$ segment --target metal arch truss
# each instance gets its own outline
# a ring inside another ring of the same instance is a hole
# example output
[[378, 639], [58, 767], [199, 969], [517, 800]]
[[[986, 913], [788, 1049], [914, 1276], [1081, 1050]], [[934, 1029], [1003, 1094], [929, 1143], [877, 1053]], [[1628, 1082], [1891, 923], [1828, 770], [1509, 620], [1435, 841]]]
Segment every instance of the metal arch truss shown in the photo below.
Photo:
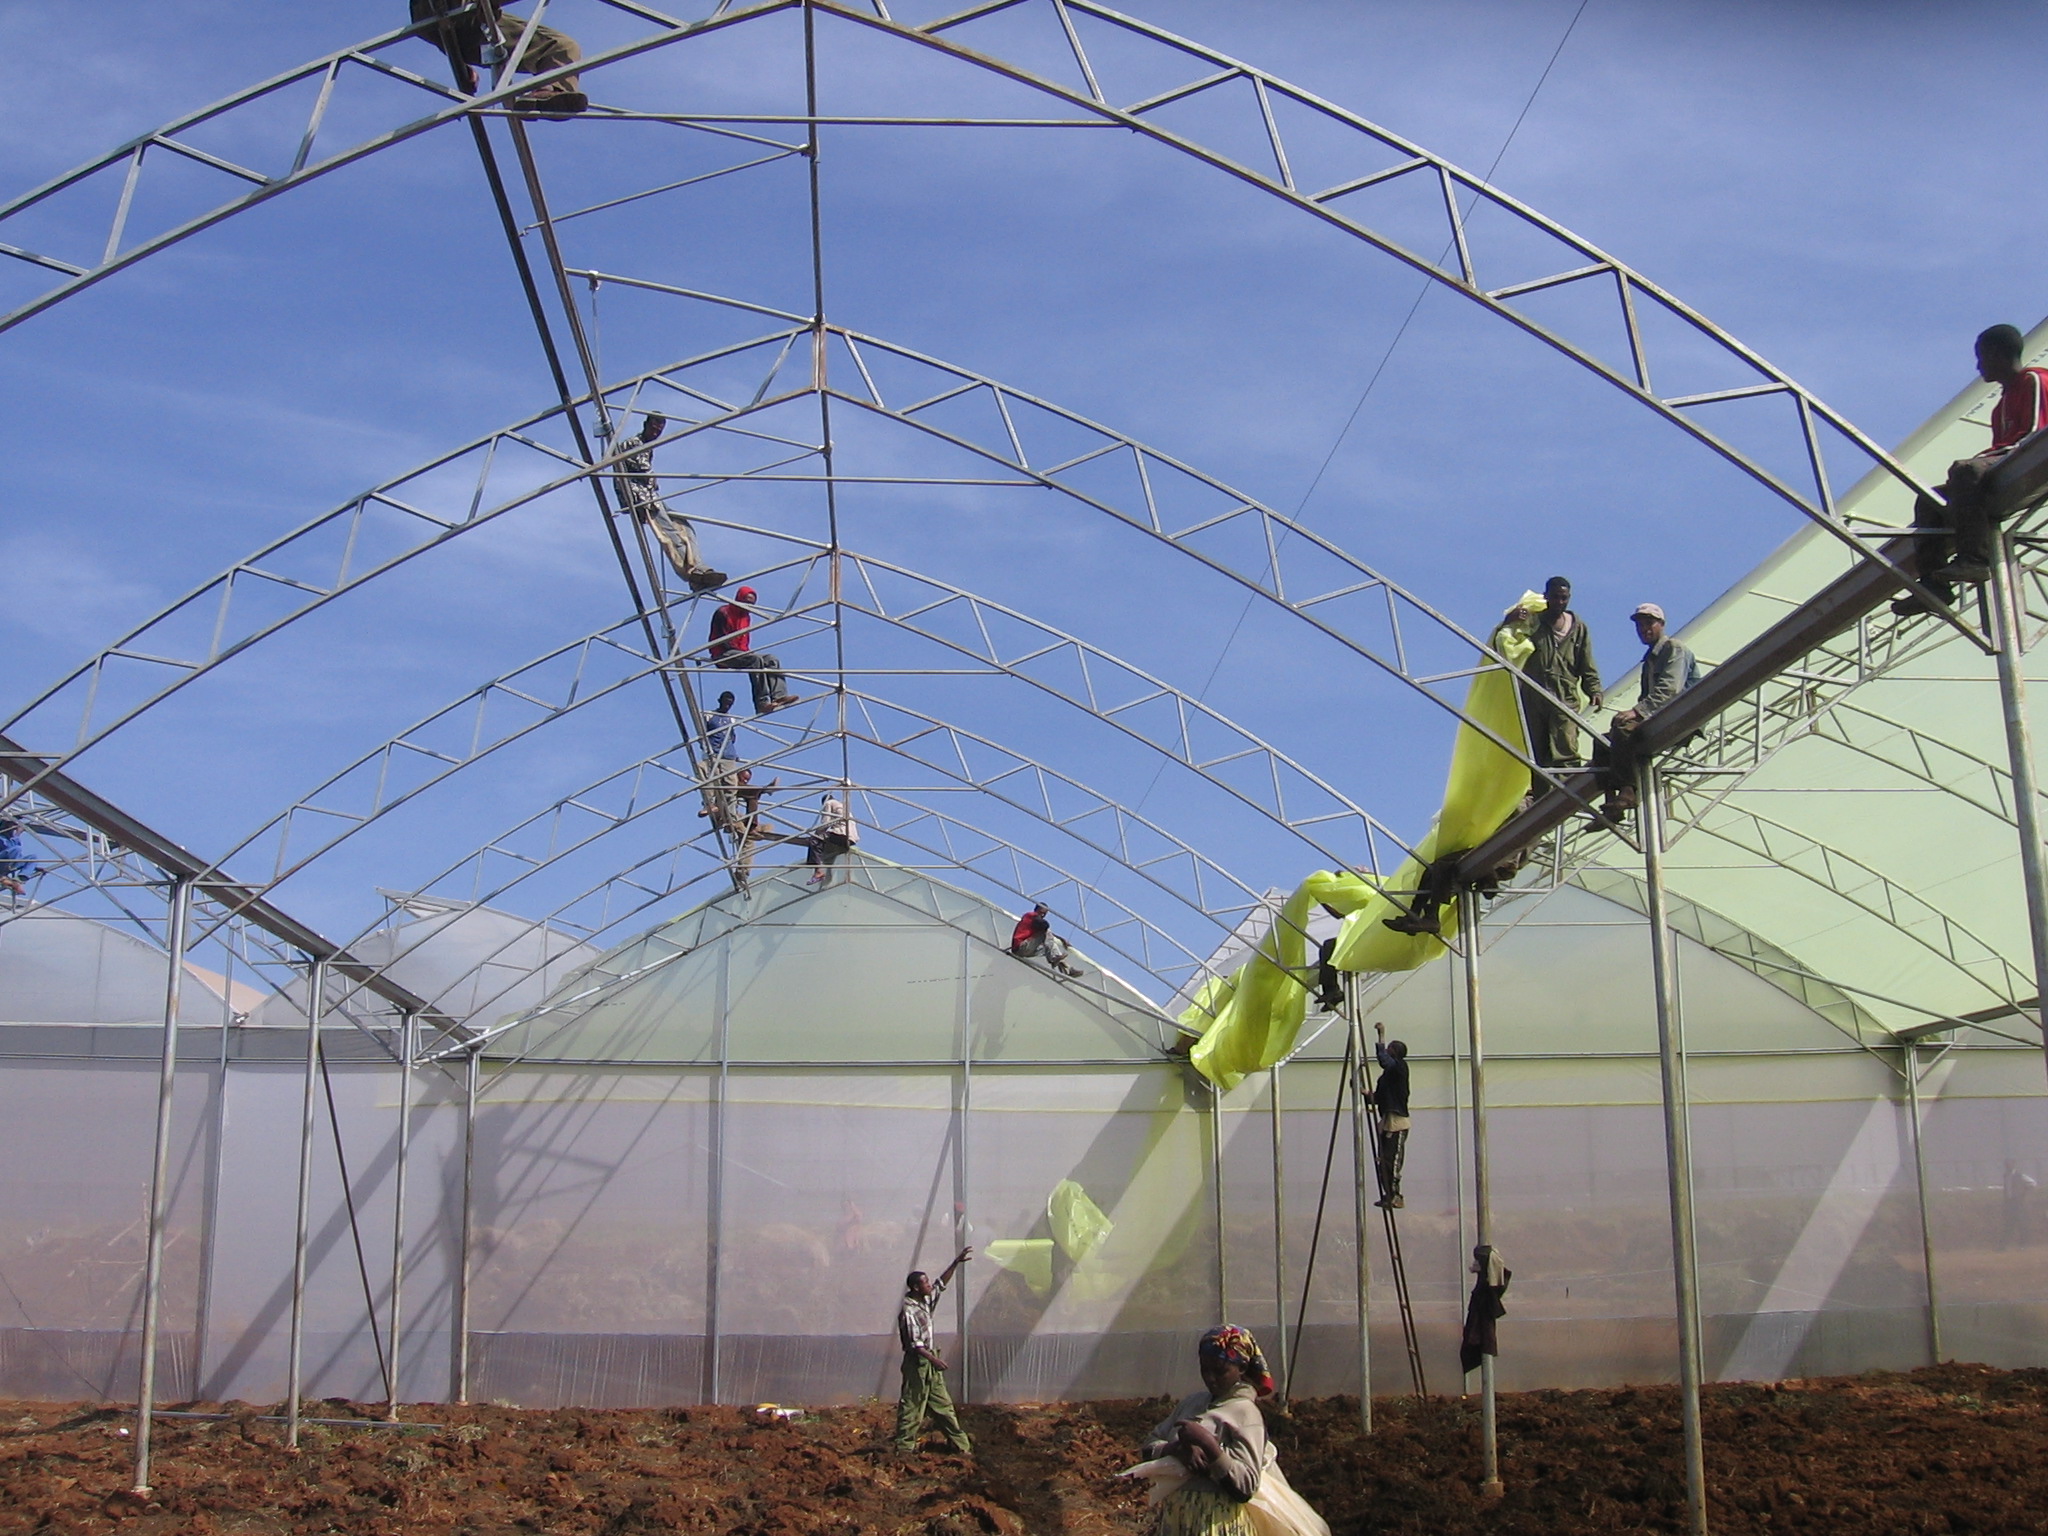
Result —
[[[615, 409], [646, 409], [651, 401], [682, 426], [662, 440], [671, 450], [694, 439], [758, 455], [745, 469], [657, 476], [675, 506], [713, 486], [793, 480], [847, 483], [816, 467], [826, 448], [753, 419], [809, 397], [839, 401], [995, 464], [1002, 478], [970, 483], [1044, 487], [1128, 526], [1257, 594], [1527, 762], [1526, 749], [1465, 716], [1452, 688], [1498, 658], [1483, 641], [1331, 541], [1200, 471], [1121, 433], [1001, 382], [875, 337], [827, 326], [858, 388], [829, 385], [824, 348], [804, 348], [795, 383], [783, 380], [808, 325], [734, 343], [622, 382], [604, 392]], [[612, 457], [587, 466], [572, 451], [545, 441], [541, 428], [567, 420], [567, 407], [546, 409], [381, 484], [253, 552], [126, 633], [20, 708], [5, 729], [50, 733], [44, 753], [60, 766], [216, 667], [317, 609], [456, 538], [609, 469]], [[711, 390], [710, 375], [752, 355], [762, 367], [744, 401]], [[830, 545], [699, 515], [691, 520], [821, 551]], [[884, 361], [922, 386], [893, 401], [877, 381]], [[1057, 427], [1063, 450], [1039, 454], [1026, 444]], [[683, 596], [657, 584], [663, 610]], [[962, 415], [981, 406], [980, 433]]]
[[[756, 164], [810, 151], [822, 124], [1107, 126], [1120, 128], [1187, 155], [1389, 255], [1572, 359], [1679, 428], [1872, 562], [1892, 564], [1842, 518], [1827, 462], [1830, 442], [1916, 493], [1928, 489], [1837, 411], [1704, 316], [1616, 258], [1443, 157], [1264, 71], [1090, 0], [988, 0], [919, 27], [894, 20], [883, 0], [767, 0], [681, 20], [627, 0], [601, 0], [650, 29], [573, 67], [589, 80], [611, 63], [791, 10], [804, 14], [806, 49], [814, 47], [813, 17], [833, 17], [1000, 76], [1064, 104], [1078, 116], [1047, 121], [980, 117], [833, 118], [810, 105], [800, 114], [752, 115], [591, 110], [579, 124], [659, 121], [735, 139]], [[59, 282], [0, 319], [1, 329], [246, 208], [458, 118], [499, 113], [514, 95], [572, 72], [566, 69], [517, 78], [468, 99], [375, 55], [412, 34], [405, 28], [317, 60], [144, 135], [0, 207], [0, 255], [58, 274]], [[330, 102], [343, 75], [361, 70], [428, 94], [436, 110], [315, 158]], [[237, 192], [198, 214], [127, 243], [139, 183], [167, 159], [199, 164], [234, 182]], [[125, 178], [103, 240], [88, 240], [75, 261], [19, 241], [56, 198], [118, 172]], [[1742, 451], [1703, 420], [1716, 407], [1761, 400], [1782, 408], [1805, 462], [1789, 479]], [[1605, 347], [1571, 339], [1530, 312], [1532, 298], [1566, 292], [1601, 294], [1609, 333]], [[1061, 79], [974, 46], [996, 17], [1009, 32], [1034, 27], [1061, 63]], [[1435, 214], [1420, 248], [1387, 232], [1375, 206], [1420, 188]], [[1114, 32], [1122, 50], [1141, 49], [1152, 74], [1180, 83], [1138, 94], [1108, 88], [1125, 63], [1088, 45]], [[233, 128], [271, 146], [276, 168], [265, 170], [216, 154], [197, 141], [203, 130]], [[1214, 143], [1167, 122], [1195, 105], [1224, 119]], [[295, 89], [309, 98], [302, 126], [281, 134], [266, 118]], [[1672, 390], [1671, 370], [1696, 365], [1694, 353], [1707, 357], [1703, 389]], [[1245, 159], [1224, 147], [1247, 134], [1262, 147]], [[803, 126], [809, 139], [793, 143], [766, 130]], [[1921, 590], [1894, 565], [1902, 585]]]
[[[891, 701], [850, 690], [856, 721], [847, 733], [852, 741], [938, 773], [1067, 836], [1123, 867], [1228, 935], [1248, 912], [1263, 907], [1261, 896], [1195, 849], [1078, 780], [993, 741]], [[693, 767], [660, 752], [573, 791], [474, 848], [419, 887], [413, 896], [490, 906], [560, 861], [574, 857], [623, 828], [704, 796]], [[651, 885], [645, 872], [686, 849], [704, 853], [714, 870], [725, 866], [724, 855], [697, 837], [647, 856], [530, 920], [527, 933], [549, 928], [593, 941], [700, 879], [705, 871], [678, 886], [672, 874]], [[1176, 991], [1202, 960], [1142, 916], [1061, 870], [1066, 911], [1080, 927]], [[1013, 875], [1035, 856], [950, 813], [937, 819], [953, 863], [988, 876], [981, 863], [998, 852]], [[858, 794], [901, 809], [892, 822], [871, 816], [864, 823], [896, 836], [928, 812], [904, 790], [863, 787]], [[757, 771], [803, 769], [799, 759], [840, 734], [798, 736], [771, 755], [741, 766]], [[1018, 878], [1004, 887], [1027, 900], [1046, 898], [1056, 887]], [[781, 791], [778, 801], [836, 782], [836, 778], [805, 771], [804, 785]], [[523, 934], [477, 960], [477, 968], [497, 960]], [[970, 852], [956, 839], [968, 833], [990, 845]], [[1116, 936], [1127, 926], [1140, 936], [1134, 952]], [[1091, 898], [1111, 909], [1107, 921], [1089, 915]], [[351, 949], [369, 936], [367, 928], [349, 941]]]
[[[57, 805], [30, 794], [12, 810], [30, 844], [29, 893], [0, 900], [0, 926], [59, 912], [95, 920], [132, 933], [154, 949], [165, 950], [170, 894], [178, 877]], [[235, 909], [204, 881], [194, 880], [189, 895], [190, 930], [205, 929], [223, 953], [252, 975], [267, 977], [280, 995], [306, 976], [311, 958]], [[396, 1004], [369, 991], [384, 968], [357, 959], [344, 945], [336, 952], [345, 970], [331, 970], [323, 1015], [349, 1023], [380, 1052], [395, 1058], [391, 1026], [401, 1012]], [[201, 943], [195, 938], [183, 946], [188, 966]], [[232, 996], [223, 996], [224, 1005], [233, 1010]]]
[[[835, 607], [948, 648], [976, 663], [969, 675], [1011, 677], [1096, 717], [1264, 816], [1336, 863], [1343, 860], [1324, 845], [1332, 827], [1391, 837], [1359, 807], [1264, 740], [1171, 686], [1082, 640], [933, 578], [844, 552], [842, 570], [851, 574]], [[373, 749], [274, 816], [219, 857], [216, 868], [260, 848], [267, 874], [248, 888], [260, 896], [422, 793], [534, 731], [651, 677], [698, 669], [702, 664], [648, 653], [639, 614], [482, 685]], [[1149, 825], [1126, 815], [1115, 824], [1126, 844]], [[809, 621], [828, 604], [782, 614], [777, 626]], [[1075, 824], [1097, 814], [1106, 798], [1085, 790], [1092, 801]], [[999, 627], [1020, 640], [1011, 647], [998, 646], [993, 634]], [[947, 738], [964, 754], [975, 738], [964, 732]], [[801, 744], [835, 738], [837, 729], [807, 733]], [[1138, 866], [1132, 873], [1167, 888], [1156, 871]], [[1012, 753], [1002, 773], [1017, 773], [1028, 760]], [[906, 741], [944, 728], [933, 722], [909, 732]], [[1119, 858], [1113, 841], [1099, 850]], [[1221, 867], [1203, 860], [1213, 879]]]

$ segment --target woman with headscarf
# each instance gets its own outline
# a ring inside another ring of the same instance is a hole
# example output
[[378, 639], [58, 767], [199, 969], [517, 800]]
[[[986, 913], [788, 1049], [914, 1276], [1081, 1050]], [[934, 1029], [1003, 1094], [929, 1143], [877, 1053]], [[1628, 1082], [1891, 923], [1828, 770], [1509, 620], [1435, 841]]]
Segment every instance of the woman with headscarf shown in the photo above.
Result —
[[1205, 1390], [1182, 1399], [1170, 1416], [1147, 1435], [1142, 1451], [1149, 1460], [1123, 1474], [1148, 1476], [1155, 1482], [1151, 1502], [1159, 1507], [1158, 1536], [1330, 1536], [1329, 1527], [1286, 1481], [1267, 1438], [1257, 1399], [1275, 1388], [1259, 1345], [1247, 1329], [1223, 1324], [1203, 1335], [1197, 1350]]

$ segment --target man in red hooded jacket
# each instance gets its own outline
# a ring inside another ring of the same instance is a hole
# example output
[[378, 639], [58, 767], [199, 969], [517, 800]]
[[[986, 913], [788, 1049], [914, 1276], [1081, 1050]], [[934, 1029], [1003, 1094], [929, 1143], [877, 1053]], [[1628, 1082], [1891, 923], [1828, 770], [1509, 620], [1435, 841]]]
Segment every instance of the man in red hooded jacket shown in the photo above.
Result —
[[738, 588], [734, 601], [719, 606], [711, 617], [709, 653], [715, 667], [748, 671], [756, 715], [764, 715], [797, 702], [797, 697], [789, 692], [785, 676], [775, 655], [752, 652], [750, 631], [751, 619], [750, 606], [757, 602], [757, 593], [749, 585]]

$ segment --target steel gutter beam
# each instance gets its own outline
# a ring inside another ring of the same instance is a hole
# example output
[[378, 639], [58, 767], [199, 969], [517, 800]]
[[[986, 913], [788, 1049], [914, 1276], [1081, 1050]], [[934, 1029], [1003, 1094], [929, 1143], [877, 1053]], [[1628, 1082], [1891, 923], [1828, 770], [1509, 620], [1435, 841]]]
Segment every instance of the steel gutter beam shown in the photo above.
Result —
[[328, 970], [360, 984], [404, 1013], [411, 1012], [442, 1027], [454, 1027], [454, 1021], [384, 974], [380, 968], [362, 960], [270, 903], [257, 890], [222, 876], [211, 864], [165, 837], [0, 734], [0, 775], [21, 781], [36, 780], [36, 793], [74, 818], [143, 857], [174, 878], [190, 882], [196, 892], [263, 929], [312, 960], [326, 963]]
[[[1637, 737], [1645, 754], [1662, 752], [1706, 725], [1802, 657], [1855, 624], [1900, 590], [1892, 569], [1864, 559], [1789, 615], [1701, 677], [1700, 681], [1647, 719]], [[1599, 791], [1592, 771], [1581, 771], [1544, 795], [1463, 857], [1457, 873], [1460, 883], [1477, 882], [1590, 804]], [[2048, 496], [2048, 432], [2037, 432], [2012, 452], [1989, 476], [1987, 494], [1994, 513], [2003, 517]], [[1913, 557], [1916, 538], [1900, 534], [1883, 545], [1883, 556], [1895, 565]]]

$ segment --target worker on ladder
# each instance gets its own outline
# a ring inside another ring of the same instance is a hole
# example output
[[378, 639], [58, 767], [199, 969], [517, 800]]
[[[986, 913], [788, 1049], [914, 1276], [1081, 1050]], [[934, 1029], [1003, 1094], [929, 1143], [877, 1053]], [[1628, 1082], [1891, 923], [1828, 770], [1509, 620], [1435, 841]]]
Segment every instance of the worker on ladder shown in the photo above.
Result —
[[726, 573], [708, 567], [702, 560], [694, 530], [686, 518], [669, 510], [663, 502], [653, 470], [654, 445], [665, 431], [666, 417], [652, 411], [643, 416], [640, 434], [623, 439], [617, 446], [618, 461], [614, 481], [621, 506], [639, 520], [659, 542], [673, 568], [696, 594], [724, 585]]
[[1404, 1209], [1405, 1202], [1401, 1192], [1401, 1178], [1410, 1124], [1410, 1078], [1405, 1041], [1387, 1041], [1384, 1021], [1375, 1021], [1375, 1055], [1381, 1074], [1369, 1098], [1378, 1116], [1379, 1156], [1377, 1164], [1382, 1197], [1375, 1203], [1380, 1209]]
[[[540, 74], [575, 65], [583, 58], [580, 45], [571, 37], [543, 24], [536, 24], [474, 0], [410, 0], [410, 17], [422, 36], [439, 46], [448, 58], [459, 88], [469, 94], [478, 90], [479, 71], [487, 62], [495, 64], [514, 58], [516, 74]], [[560, 119], [584, 111], [590, 103], [580, 88], [580, 75], [571, 74], [511, 98], [512, 111]], [[489, 30], [494, 18], [503, 51], [494, 53]]]

